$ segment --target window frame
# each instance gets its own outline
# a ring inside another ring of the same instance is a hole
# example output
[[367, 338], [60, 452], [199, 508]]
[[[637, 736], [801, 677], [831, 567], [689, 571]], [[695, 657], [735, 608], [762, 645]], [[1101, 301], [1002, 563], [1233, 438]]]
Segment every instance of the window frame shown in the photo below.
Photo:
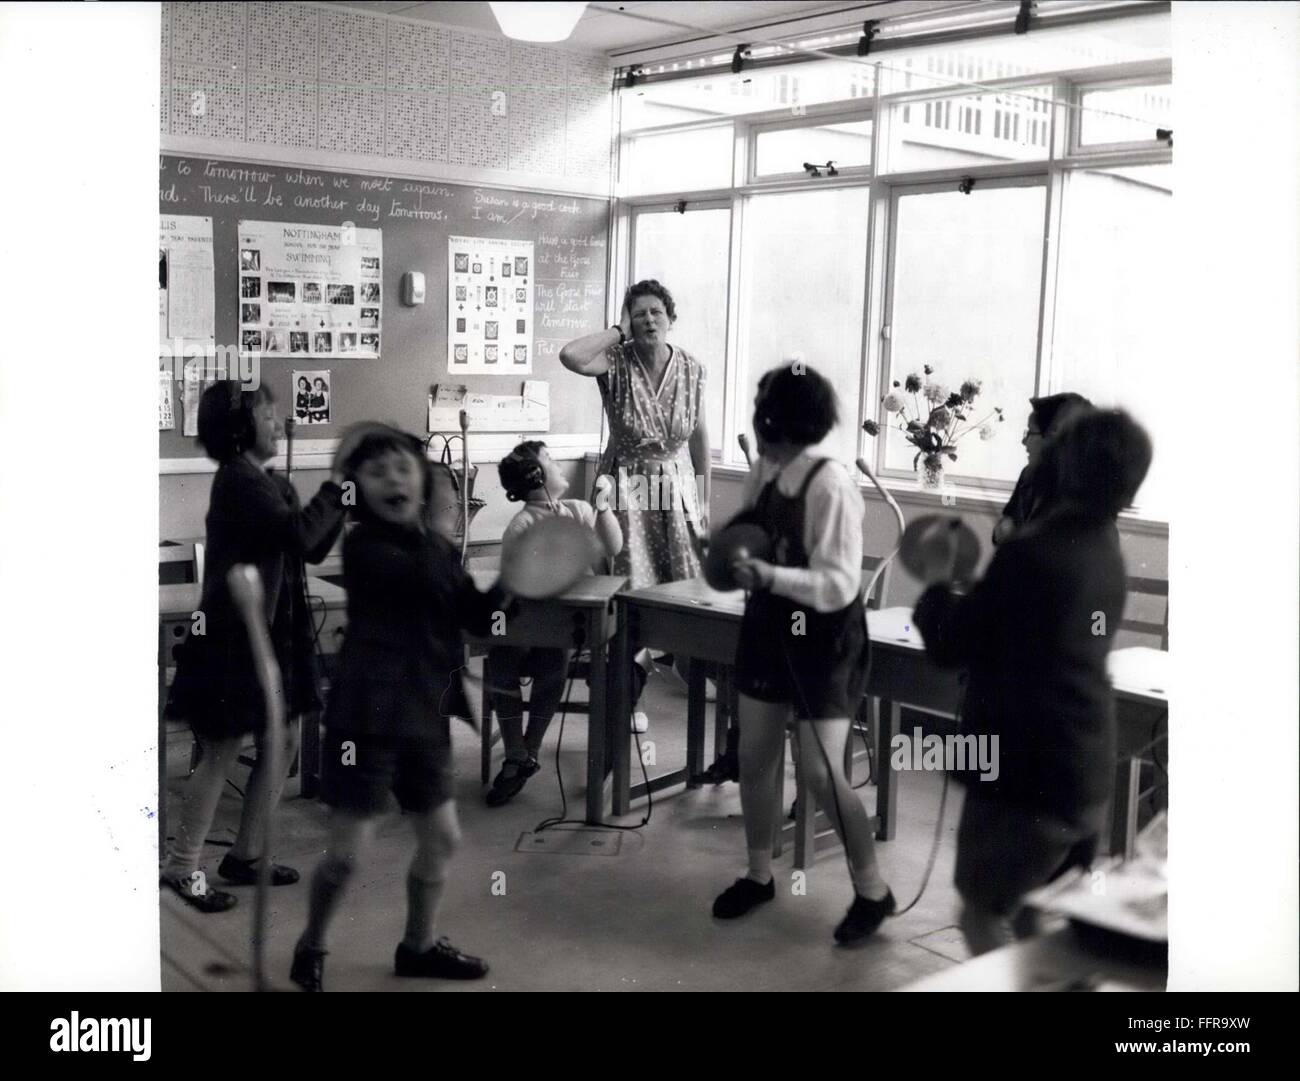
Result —
[[[749, 409], [734, 378], [745, 338], [743, 284], [746, 207], [752, 195], [823, 187], [868, 187], [869, 201], [862, 339], [856, 409], [858, 450], [876, 465], [885, 484], [916, 495], [913, 472], [883, 469], [884, 441], [861, 432], [862, 419], [876, 416], [880, 394], [886, 393], [890, 355], [880, 334], [892, 309], [894, 207], [897, 194], [931, 184], [940, 189], [970, 176], [979, 184], [1046, 183], [1034, 388], [1034, 395], [1053, 393], [1056, 292], [1062, 271], [1059, 265], [1066, 180], [1073, 170], [1172, 163], [1172, 146], [1159, 140], [1080, 146], [1080, 104], [1084, 91], [1172, 83], [1171, 60], [1142, 60], [1021, 74], [981, 82], [978, 87], [953, 85], [924, 88], [896, 89], [905, 71], [886, 73], [878, 63], [871, 97], [694, 119], [681, 123], [641, 128], [618, 137], [617, 151], [622, 159], [627, 142], [642, 136], [731, 124], [734, 139], [731, 181], [728, 187], [627, 196], [622, 182], [613, 201], [614, 241], [610, 263], [610, 318], [618, 319], [620, 298], [631, 278], [636, 217], [650, 208], [672, 209], [684, 199], [689, 209], [729, 205], [731, 209], [728, 262], [724, 414], [724, 432], [711, 436], [713, 459], [723, 465], [745, 469], [735, 436], [748, 429]], [[887, 150], [894, 107], [937, 99], [950, 99], [1031, 86], [1047, 86], [1058, 105], [1049, 108], [1048, 152], [1045, 157], [891, 172]], [[804, 173], [756, 175], [757, 139], [762, 132], [871, 120], [872, 126], [871, 164], [841, 169], [836, 177], [811, 178]], [[953, 474], [955, 492], [962, 498], [990, 502], [1003, 498], [1013, 483]], [[849, 412], [849, 395], [844, 395], [845, 414]], [[1140, 505], [1130, 516], [1143, 517]]]

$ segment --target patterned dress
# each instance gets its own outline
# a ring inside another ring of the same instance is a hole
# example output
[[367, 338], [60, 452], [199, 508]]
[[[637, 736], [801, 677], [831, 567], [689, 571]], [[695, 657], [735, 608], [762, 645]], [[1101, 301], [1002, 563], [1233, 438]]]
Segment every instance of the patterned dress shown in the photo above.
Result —
[[698, 576], [701, 572], [702, 528], [697, 484], [688, 441], [705, 414], [705, 369], [683, 349], [673, 346], [660, 385], [655, 388], [631, 341], [608, 351], [609, 370], [597, 378], [610, 428], [610, 438], [601, 459], [600, 472], [615, 478], [616, 514], [624, 534], [624, 547], [615, 561], [615, 573], [628, 576], [633, 588]]

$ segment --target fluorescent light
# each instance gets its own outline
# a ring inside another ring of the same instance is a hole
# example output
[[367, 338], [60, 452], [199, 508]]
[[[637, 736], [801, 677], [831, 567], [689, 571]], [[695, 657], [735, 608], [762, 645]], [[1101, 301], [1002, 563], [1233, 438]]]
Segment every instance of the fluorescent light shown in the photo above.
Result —
[[567, 39], [582, 16], [587, 4], [583, 2], [490, 2], [490, 7], [502, 32], [508, 37], [519, 40], [542, 42], [555, 42]]

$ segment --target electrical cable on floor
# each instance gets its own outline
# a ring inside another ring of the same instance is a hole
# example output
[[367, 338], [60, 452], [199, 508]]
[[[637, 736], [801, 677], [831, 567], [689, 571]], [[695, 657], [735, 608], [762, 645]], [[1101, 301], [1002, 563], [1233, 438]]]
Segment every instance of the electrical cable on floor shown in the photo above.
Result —
[[[569, 700], [572, 690], [580, 657], [582, 643], [579, 638], [570, 667], [560, 718], [560, 726], [555, 749], [555, 770], [562, 803], [560, 816], [545, 819], [534, 828], [535, 833], [562, 826], [581, 828], [595, 828], [627, 832], [640, 830], [650, 822], [653, 811], [653, 799], [643, 753], [638, 744], [638, 752], [647, 794], [647, 807], [645, 816], [640, 823], [629, 825], [606, 823], [594, 827], [583, 819], [567, 819], [567, 799], [560, 766], [560, 755]], [[615, 739], [620, 738], [619, 732], [621, 724], [626, 723], [626, 718], [614, 717]]]

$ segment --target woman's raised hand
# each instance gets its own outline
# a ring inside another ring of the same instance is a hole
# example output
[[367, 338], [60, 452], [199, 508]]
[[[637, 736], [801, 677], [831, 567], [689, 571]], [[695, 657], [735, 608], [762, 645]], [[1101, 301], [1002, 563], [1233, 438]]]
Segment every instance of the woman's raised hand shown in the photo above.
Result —
[[625, 340], [631, 341], [632, 335], [632, 321], [628, 307], [625, 302], [623, 306], [619, 326], [623, 333]]

